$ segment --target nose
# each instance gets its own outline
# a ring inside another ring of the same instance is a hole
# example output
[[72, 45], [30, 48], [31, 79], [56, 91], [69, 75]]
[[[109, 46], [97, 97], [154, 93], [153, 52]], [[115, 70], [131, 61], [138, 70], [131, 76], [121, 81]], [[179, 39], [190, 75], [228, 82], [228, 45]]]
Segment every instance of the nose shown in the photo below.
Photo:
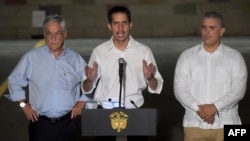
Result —
[[57, 36], [57, 34], [51, 34], [51, 38], [52, 40], [56, 40]]
[[123, 29], [123, 24], [121, 22], [118, 27], [118, 29]]

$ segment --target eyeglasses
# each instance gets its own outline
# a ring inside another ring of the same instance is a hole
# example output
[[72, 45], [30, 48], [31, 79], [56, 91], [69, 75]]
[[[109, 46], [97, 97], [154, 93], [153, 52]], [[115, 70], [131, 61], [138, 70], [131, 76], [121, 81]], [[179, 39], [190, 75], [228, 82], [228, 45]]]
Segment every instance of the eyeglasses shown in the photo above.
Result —
[[63, 36], [63, 32], [59, 31], [55, 33], [49, 32], [44, 33], [46, 34], [46, 37], [51, 38], [61, 38]]

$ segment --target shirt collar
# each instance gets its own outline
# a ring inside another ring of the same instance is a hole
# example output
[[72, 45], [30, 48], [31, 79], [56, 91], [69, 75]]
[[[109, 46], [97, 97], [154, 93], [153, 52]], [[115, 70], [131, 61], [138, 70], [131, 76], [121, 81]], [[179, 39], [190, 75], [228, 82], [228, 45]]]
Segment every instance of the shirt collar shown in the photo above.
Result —
[[[65, 45], [64, 43], [62, 47], [63, 49], [63, 50], [61, 54], [60, 55], [60, 56], [64, 56], [65, 55], [67, 50]], [[49, 49], [48, 45], [46, 45], [47, 49], [47, 52], [50, 53], [51, 53]]]
[[61, 55], [62, 56], [64, 56], [65, 55], [67, 50], [66, 49], [65, 44], [63, 44], [62, 49], [63, 47], [63, 51]]
[[[222, 41], [219, 46], [215, 51], [214, 53], [221, 53], [222, 52], [224, 47], [223, 46]], [[200, 53], [202, 51], [203, 52], [207, 52], [204, 47], [204, 43], [202, 42], [199, 49]]]
[[[136, 46], [134, 38], [130, 35], [129, 36], [129, 42], [127, 48], [136, 48]], [[116, 48], [113, 41], [113, 35], [108, 42], [108, 46], [107, 50], [109, 50], [109, 51], [115, 48]]]

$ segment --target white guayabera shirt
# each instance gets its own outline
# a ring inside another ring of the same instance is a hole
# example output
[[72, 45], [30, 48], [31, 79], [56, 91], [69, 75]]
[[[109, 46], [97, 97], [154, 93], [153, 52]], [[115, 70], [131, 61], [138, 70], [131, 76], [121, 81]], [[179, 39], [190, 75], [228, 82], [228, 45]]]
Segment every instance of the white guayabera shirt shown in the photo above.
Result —
[[[203, 43], [188, 49], [183, 52], [178, 59], [175, 71], [174, 82], [174, 89], [175, 95], [178, 101], [182, 104], [185, 109], [185, 113], [183, 121], [183, 127], [198, 127], [206, 129], [211, 129], [222, 128], [226, 124], [242, 124], [238, 112], [238, 103], [244, 96], [246, 90], [247, 76], [247, 70], [245, 62], [241, 54], [237, 51], [221, 43], [217, 50], [212, 53], [207, 52], [203, 47]], [[201, 119], [196, 113], [199, 104], [211, 104], [213, 103], [216, 107], [219, 114], [216, 116], [214, 124], [208, 124]]]

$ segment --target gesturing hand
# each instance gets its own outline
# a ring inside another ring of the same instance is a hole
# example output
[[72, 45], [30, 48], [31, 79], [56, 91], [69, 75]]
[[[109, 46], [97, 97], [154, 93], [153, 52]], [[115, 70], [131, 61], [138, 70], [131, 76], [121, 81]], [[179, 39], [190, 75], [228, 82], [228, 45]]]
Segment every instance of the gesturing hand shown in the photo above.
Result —
[[97, 69], [98, 65], [95, 61], [93, 64], [93, 67], [92, 68], [88, 66], [85, 67], [85, 74], [87, 77], [88, 81], [92, 81], [91, 82], [96, 79], [97, 75]]
[[143, 65], [143, 72], [145, 76], [148, 80], [153, 78], [154, 75], [156, 71], [155, 65], [154, 67], [153, 63], [150, 63], [148, 66], [147, 63], [143, 58], [143, 63], [142, 61]]

